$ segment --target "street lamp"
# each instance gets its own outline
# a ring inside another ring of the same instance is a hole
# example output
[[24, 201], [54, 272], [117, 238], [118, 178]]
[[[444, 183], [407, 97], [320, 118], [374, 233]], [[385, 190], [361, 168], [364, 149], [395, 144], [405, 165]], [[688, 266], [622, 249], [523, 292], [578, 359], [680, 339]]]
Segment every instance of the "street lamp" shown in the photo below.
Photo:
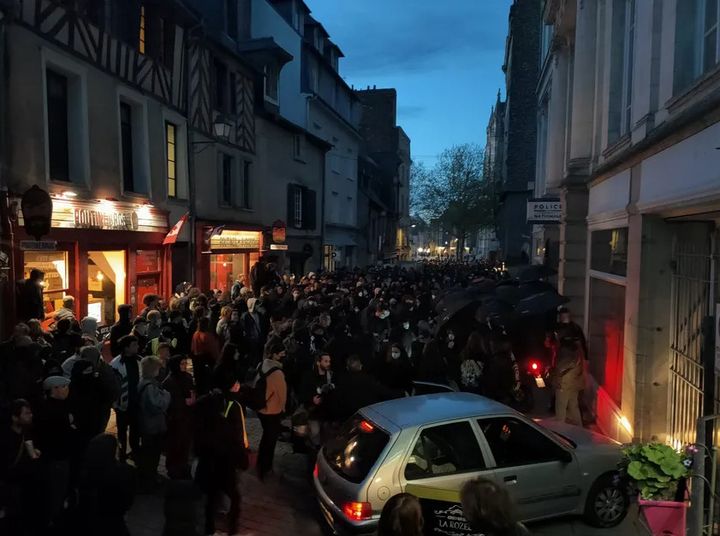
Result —
[[215, 120], [213, 124], [213, 131], [216, 137], [226, 140], [230, 137], [230, 134], [232, 126], [224, 117], [219, 115]]

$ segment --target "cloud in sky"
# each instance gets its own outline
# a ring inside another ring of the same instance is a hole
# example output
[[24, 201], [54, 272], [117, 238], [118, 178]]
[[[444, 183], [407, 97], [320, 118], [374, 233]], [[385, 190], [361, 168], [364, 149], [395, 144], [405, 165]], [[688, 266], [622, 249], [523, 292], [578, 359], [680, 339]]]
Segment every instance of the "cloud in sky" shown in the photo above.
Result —
[[505, 86], [502, 69], [509, 10], [512, 0], [305, 0], [314, 17], [323, 24], [333, 40], [345, 54], [340, 64], [340, 75], [356, 87], [395, 87], [398, 92], [398, 122], [411, 137], [413, 154], [433, 156], [452, 145], [467, 142], [484, 144], [485, 130], [491, 106], [495, 103], [498, 89]]

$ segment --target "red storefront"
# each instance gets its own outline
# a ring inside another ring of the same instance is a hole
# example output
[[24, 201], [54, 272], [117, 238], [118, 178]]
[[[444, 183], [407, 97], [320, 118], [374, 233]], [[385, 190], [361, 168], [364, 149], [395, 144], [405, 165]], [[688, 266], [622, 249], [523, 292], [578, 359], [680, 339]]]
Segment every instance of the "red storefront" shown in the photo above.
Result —
[[249, 284], [250, 271], [261, 255], [263, 243], [263, 235], [262, 228], [252, 226], [206, 222], [196, 222], [196, 279], [195, 284], [204, 290], [212, 290], [230, 291], [234, 282], [242, 277]]
[[62, 306], [62, 298], [66, 295], [75, 296], [76, 317], [93, 316], [103, 325], [114, 323], [118, 305], [125, 303], [133, 304], [136, 314], [142, 306], [142, 299], [148, 292], [166, 296], [170, 290], [170, 264], [167, 259], [167, 249], [162, 244], [168, 229], [168, 214], [149, 205], [103, 200], [85, 200], [57, 197], [53, 199], [52, 226], [50, 233], [40, 242], [34, 241], [23, 229], [22, 210], [13, 224], [14, 274], [16, 280], [26, 278], [34, 267], [45, 272], [45, 287], [44, 291], [46, 315]]

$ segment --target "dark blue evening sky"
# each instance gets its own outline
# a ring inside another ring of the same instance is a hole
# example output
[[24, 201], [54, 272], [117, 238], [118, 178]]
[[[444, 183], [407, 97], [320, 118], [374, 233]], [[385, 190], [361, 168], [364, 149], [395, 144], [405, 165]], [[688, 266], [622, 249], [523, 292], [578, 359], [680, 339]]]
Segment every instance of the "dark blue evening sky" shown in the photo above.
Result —
[[432, 165], [436, 155], [449, 146], [467, 142], [484, 144], [486, 127], [491, 107], [495, 102], [498, 89], [504, 89], [502, 67], [509, 10], [511, 0], [305, 0], [314, 17], [325, 26], [331, 38], [343, 51], [346, 57], [341, 59], [340, 72], [347, 82], [357, 88], [376, 87], [395, 87], [398, 92], [398, 122], [411, 138], [413, 159]]

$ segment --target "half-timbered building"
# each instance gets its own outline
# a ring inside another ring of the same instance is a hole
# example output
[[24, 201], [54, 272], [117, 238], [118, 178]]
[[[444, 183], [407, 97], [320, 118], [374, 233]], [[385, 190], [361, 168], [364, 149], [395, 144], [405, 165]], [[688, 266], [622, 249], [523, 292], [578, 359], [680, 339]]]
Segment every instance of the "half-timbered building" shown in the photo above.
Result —
[[[10, 258], [7, 280], [23, 279], [34, 267], [45, 272], [45, 307], [48, 318], [60, 306], [64, 295], [75, 296], [77, 316], [94, 316], [103, 324], [113, 324], [119, 304], [130, 303], [138, 307], [146, 293], [170, 293], [172, 251], [163, 243], [170, 226], [187, 212], [190, 191], [187, 165], [186, 86], [186, 46], [196, 19], [182, 4], [173, 1], [133, 0], [2, 0], [4, 57], [2, 113], [3, 147], [3, 185], [7, 187], [9, 225], [3, 225], [3, 243]], [[53, 203], [51, 233], [39, 241], [25, 234], [20, 198], [33, 184], [50, 193]]]

